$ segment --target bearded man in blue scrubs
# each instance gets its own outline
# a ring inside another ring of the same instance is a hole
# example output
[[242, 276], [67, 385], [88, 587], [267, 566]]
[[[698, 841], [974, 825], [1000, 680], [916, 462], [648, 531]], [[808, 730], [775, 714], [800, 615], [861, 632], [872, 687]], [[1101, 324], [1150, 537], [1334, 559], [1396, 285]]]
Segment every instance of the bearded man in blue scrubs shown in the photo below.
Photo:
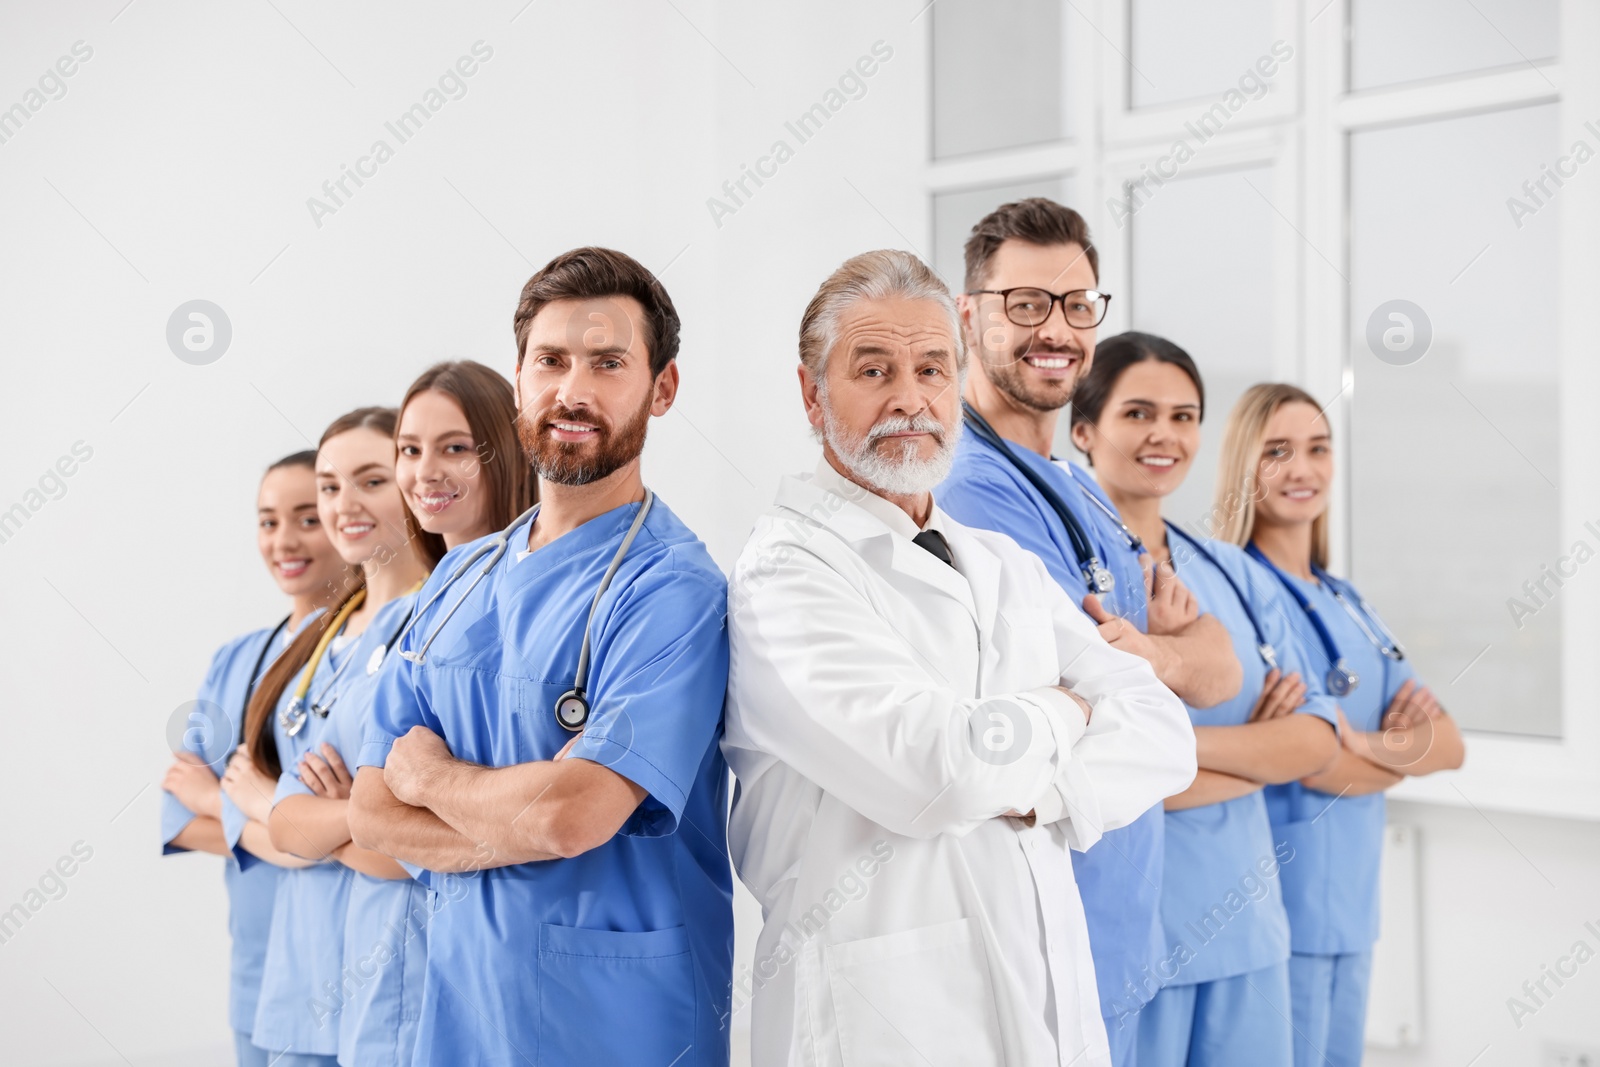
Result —
[[[725, 580], [700, 541], [641, 482], [640, 459], [649, 420], [669, 411], [678, 387], [679, 317], [660, 282], [634, 259], [612, 250], [582, 247], [553, 259], [526, 283], [515, 316], [519, 437], [540, 478], [541, 504], [504, 533], [505, 551], [494, 556], [495, 537], [458, 547], [445, 557], [419, 595], [416, 623], [384, 666], [352, 799], [351, 828], [357, 842], [422, 868], [433, 886], [461, 879], [435, 896], [416, 1067], [494, 1067], [533, 1064], [726, 1065], [732, 956], [731, 876], [726, 844], [727, 768], [719, 749], [728, 659]], [[566, 699], [580, 689], [589, 711]]]
[[[1162, 682], [1192, 707], [1208, 708], [1237, 695], [1243, 672], [1227, 632], [1213, 615], [1201, 614], [1175, 574], [1156, 572], [1142, 546], [1121, 523], [1109, 500], [1083, 469], [1052, 454], [1058, 419], [1093, 356], [1096, 332], [1110, 301], [1098, 286], [1098, 258], [1081, 215], [1046, 198], [1034, 198], [1003, 205], [977, 223], [965, 247], [965, 293], [958, 299], [970, 362], [964, 392], [968, 420], [950, 475], [935, 491], [937, 504], [960, 523], [1006, 533], [1035, 554], [1114, 646], [1147, 659]], [[1102, 1012], [1116, 1067], [1133, 1067], [1136, 1060], [1137, 1015], [1159, 989], [1167, 948], [1159, 912], [1164, 858], [1164, 813], [1159, 803], [1128, 826], [1109, 831], [1090, 850], [1071, 854], [1086, 917]], [[1090, 557], [1039, 485], [1048, 486], [1070, 514], [1092, 553]], [[1092, 589], [1086, 571], [1108, 578]]]

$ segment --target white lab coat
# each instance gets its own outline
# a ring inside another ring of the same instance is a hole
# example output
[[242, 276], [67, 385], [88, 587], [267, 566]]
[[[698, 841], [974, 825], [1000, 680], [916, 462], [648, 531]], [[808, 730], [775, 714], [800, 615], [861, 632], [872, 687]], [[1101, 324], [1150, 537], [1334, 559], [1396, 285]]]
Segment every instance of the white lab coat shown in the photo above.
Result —
[[[1085, 924], [1069, 856], [1189, 785], [1196, 774], [1194, 738], [1186, 710], [1143, 660], [1109, 647], [1035, 557], [1004, 535], [960, 526], [936, 508], [927, 526], [946, 534], [955, 569], [911, 541], [917, 530], [906, 513], [844, 480], [824, 463], [810, 480], [788, 477], [739, 558], [729, 589], [730, 672], [724, 750], [737, 779], [728, 838], [735, 867], [764, 909], [754, 969], [736, 972], [733, 1012], [750, 1012], [754, 1065], [982, 1065], [1110, 1067]], [[1087, 730], [1081, 709], [1054, 685], [1068, 685], [1094, 708]], [[1009, 810], [1037, 813], [1033, 826], [1003, 815]]]

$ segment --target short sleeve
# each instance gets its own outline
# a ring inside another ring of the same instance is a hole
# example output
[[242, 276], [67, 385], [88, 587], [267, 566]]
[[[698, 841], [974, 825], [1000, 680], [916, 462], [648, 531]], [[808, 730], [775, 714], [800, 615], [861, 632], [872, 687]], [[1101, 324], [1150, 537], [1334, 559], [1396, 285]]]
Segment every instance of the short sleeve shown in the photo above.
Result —
[[673, 833], [708, 752], [719, 743], [728, 669], [725, 585], [703, 573], [676, 569], [669, 560], [641, 574], [624, 591], [595, 637], [593, 672], [588, 689], [592, 718], [566, 758], [582, 758], [605, 766], [647, 791], [648, 796], [620, 830], [629, 836], [663, 836]]
[[246, 869], [253, 864], [261, 861], [239, 843], [248, 818], [232, 801], [225, 792], [221, 799], [222, 818], [221, 819], [225, 842], [240, 870]]
[[[162, 792], [160, 816], [161, 839], [164, 855], [191, 851], [173, 844], [173, 840], [196, 818], [173, 794]], [[218, 777], [231, 754], [231, 736], [226, 742], [207, 745], [206, 730], [186, 729], [183, 735], [182, 748], [205, 760]], [[229, 655], [232, 644], [219, 648], [212, 656], [206, 676], [197, 692], [196, 700], [220, 705], [218, 699], [224, 686]]]
[[286, 770], [281, 773], [276, 786], [272, 802], [274, 807], [288, 797], [295, 796], [310, 796], [314, 795], [294, 771]]

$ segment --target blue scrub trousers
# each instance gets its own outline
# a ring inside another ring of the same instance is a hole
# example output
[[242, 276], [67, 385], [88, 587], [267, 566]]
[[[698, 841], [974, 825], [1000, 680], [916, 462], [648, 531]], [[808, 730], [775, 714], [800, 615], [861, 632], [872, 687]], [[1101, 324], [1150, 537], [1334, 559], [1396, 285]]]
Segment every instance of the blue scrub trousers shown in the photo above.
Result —
[[253, 1045], [248, 1032], [234, 1030], [236, 1056], [238, 1067], [275, 1067], [271, 1062], [271, 1057], [268, 1052]]
[[1287, 961], [1251, 972], [1207, 982], [1163, 987], [1141, 1013], [1138, 1034], [1138, 1057], [1141, 1067], [1286, 1067], [1291, 1061], [1292, 1042], [1289, 965]]
[[1372, 956], [1371, 949], [1364, 952], [1330, 955], [1292, 954], [1290, 961], [1290, 982], [1295, 1031], [1293, 1067], [1360, 1067], [1364, 1044], [1364, 1035]]
[[1136, 1067], [1138, 1052], [1138, 1037], [1140, 1025], [1141, 1012], [1104, 1018], [1113, 1067]]

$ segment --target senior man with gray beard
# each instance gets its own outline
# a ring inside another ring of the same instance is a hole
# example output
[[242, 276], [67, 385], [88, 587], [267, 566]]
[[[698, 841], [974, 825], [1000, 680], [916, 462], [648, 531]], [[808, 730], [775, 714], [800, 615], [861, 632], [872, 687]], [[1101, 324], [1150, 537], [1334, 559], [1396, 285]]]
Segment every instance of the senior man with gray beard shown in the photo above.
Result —
[[810, 478], [786, 478], [741, 555], [729, 587], [730, 673], [724, 751], [737, 776], [729, 843], [738, 873], [764, 907], [755, 968], [735, 976], [734, 1009], [752, 1011], [754, 1064], [1110, 1065], [1086, 931], [1069, 856], [1191, 783], [1196, 771], [1194, 739], [1184, 707], [1141, 659], [1110, 647], [1036, 559], [1004, 535], [960, 526], [934, 506], [931, 491], [948, 473], [960, 427], [962, 352], [955, 302], [930, 268], [908, 253], [879, 250], [851, 258], [822, 284], [801, 322], [799, 379], [806, 415], [823, 448]]

